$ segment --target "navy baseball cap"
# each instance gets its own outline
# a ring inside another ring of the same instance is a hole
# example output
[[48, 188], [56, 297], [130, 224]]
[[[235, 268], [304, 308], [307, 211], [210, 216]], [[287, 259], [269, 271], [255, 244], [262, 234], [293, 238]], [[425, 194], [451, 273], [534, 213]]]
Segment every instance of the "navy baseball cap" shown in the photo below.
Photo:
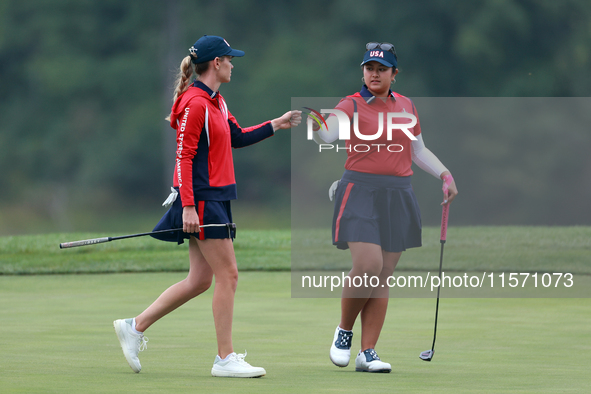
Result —
[[366, 47], [367, 50], [362, 61], [361, 66], [371, 61], [376, 61], [388, 67], [397, 68], [397, 57], [394, 52], [395, 52], [393, 45], [388, 43], [368, 43]]
[[214, 59], [217, 57], [226, 56], [241, 57], [245, 54], [243, 51], [232, 49], [226, 40], [221, 37], [205, 35], [195, 42], [191, 48], [189, 48], [191, 60], [194, 64], [203, 63]]

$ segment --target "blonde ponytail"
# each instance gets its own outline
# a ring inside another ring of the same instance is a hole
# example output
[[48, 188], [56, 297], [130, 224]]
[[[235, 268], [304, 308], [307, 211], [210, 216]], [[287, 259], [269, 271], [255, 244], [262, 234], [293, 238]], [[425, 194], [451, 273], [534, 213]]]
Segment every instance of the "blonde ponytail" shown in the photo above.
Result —
[[[173, 97], [173, 103], [176, 102], [177, 98], [188, 89], [190, 84], [190, 80], [193, 74], [194, 70], [191, 60], [191, 56], [186, 56], [181, 63], [179, 72], [175, 81], [175, 89]], [[165, 119], [169, 122], [172, 114], [172, 113]]]

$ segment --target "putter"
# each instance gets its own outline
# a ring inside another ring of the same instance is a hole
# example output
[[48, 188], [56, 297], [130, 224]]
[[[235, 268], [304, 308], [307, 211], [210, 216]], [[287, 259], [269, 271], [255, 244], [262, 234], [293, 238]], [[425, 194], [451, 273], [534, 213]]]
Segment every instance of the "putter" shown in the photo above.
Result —
[[[131, 238], [162, 233], [169, 232], [173, 232], [182, 231], [184, 228], [178, 228], [176, 229], [160, 230], [156, 231], [136, 234], [112, 237], [104, 237], [92, 239], [68, 242], [60, 243], [60, 249], [91, 245], [108, 242], [116, 240]], [[224, 224], [214, 224], [200, 225], [199, 228], [210, 227], [228, 227], [229, 236], [231, 237], [231, 232], [234, 231], [234, 236], [236, 236], [236, 223], [226, 223]]]
[[433, 341], [431, 349], [423, 352], [419, 356], [421, 360], [426, 361], [431, 361], [434, 355], [434, 348], [436, 339], [436, 335], [438, 316], [438, 311], [440, 295], [441, 280], [442, 268], [444, 245], [446, 241], [447, 226], [448, 222], [449, 208], [449, 203], [442, 206], [441, 234], [440, 237], [441, 249], [440, 254], [439, 277], [439, 284], [437, 292], [437, 300], [436, 305], [435, 320]]

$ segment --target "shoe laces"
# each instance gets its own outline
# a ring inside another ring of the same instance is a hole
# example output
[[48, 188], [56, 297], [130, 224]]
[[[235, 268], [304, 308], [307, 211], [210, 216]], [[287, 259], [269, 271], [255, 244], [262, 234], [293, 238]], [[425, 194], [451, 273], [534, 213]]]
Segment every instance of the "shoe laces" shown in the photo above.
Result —
[[366, 359], [367, 357], [368, 354], [370, 356], [372, 360], [381, 360], [374, 349], [368, 349], [363, 352], [366, 354]]
[[340, 330], [338, 336], [337, 340], [338, 344], [337, 343], [338, 347], [343, 348], [350, 348], [353, 334], [352, 332], [345, 332], [344, 330]]
[[243, 359], [247, 356], [247, 352], [246, 349], [244, 354], [236, 354], [236, 352], [234, 357], [233, 357], [236, 361], [237, 362], [243, 365], [249, 366], [250, 367], [251, 365]]
[[142, 334], [138, 339], [138, 351], [143, 351], [147, 349], [147, 344], [149, 340], [149, 339]]

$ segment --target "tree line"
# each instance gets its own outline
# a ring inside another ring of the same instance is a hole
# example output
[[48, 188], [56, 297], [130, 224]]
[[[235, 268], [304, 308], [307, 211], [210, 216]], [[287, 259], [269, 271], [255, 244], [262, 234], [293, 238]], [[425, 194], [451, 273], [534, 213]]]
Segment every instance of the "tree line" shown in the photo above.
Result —
[[[346, 0], [318, 1], [225, 0], [217, 1], [81, 1], [77, 0], [27, 1], [4, 0], [0, 9], [0, 212], [23, 206], [57, 218], [79, 209], [107, 210], [152, 209], [164, 199], [171, 182], [174, 153], [174, 131], [164, 121], [171, 104], [173, 77], [189, 46], [203, 34], [221, 35], [247, 55], [234, 61], [233, 81], [220, 89], [241, 126], [249, 126], [273, 118], [290, 109], [291, 97], [343, 97], [361, 88], [359, 64], [367, 41], [388, 41], [396, 45], [400, 70], [394, 90], [409, 97], [581, 97], [576, 105], [586, 107], [591, 85], [591, 3], [585, 1], [513, 0], [392, 2], [380, 0], [360, 2]], [[591, 163], [586, 154], [591, 143], [589, 129], [558, 130], [552, 135], [536, 135], [536, 128], [529, 128], [526, 135], [509, 134], [501, 140], [489, 137], [466, 139], [461, 130], [449, 130], [444, 138], [432, 137], [425, 128], [425, 139], [432, 149], [458, 169], [470, 168], [458, 182], [461, 193], [457, 207], [460, 224], [590, 224], [591, 215], [582, 202], [590, 198]], [[286, 131], [258, 145], [234, 152], [240, 199], [270, 210], [290, 204], [290, 134]], [[535, 207], [553, 206], [552, 217], [542, 217], [525, 202], [514, 206], [513, 201], [531, 201]], [[533, 175], [534, 182], [519, 181], [529, 177], [523, 166], [544, 169], [544, 177]], [[483, 214], [482, 207], [491, 212], [520, 212], [519, 216]], [[495, 168], [505, 168], [501, 178]], [[501, 150], [491, 150], [491, 143], [499, 146]]]

